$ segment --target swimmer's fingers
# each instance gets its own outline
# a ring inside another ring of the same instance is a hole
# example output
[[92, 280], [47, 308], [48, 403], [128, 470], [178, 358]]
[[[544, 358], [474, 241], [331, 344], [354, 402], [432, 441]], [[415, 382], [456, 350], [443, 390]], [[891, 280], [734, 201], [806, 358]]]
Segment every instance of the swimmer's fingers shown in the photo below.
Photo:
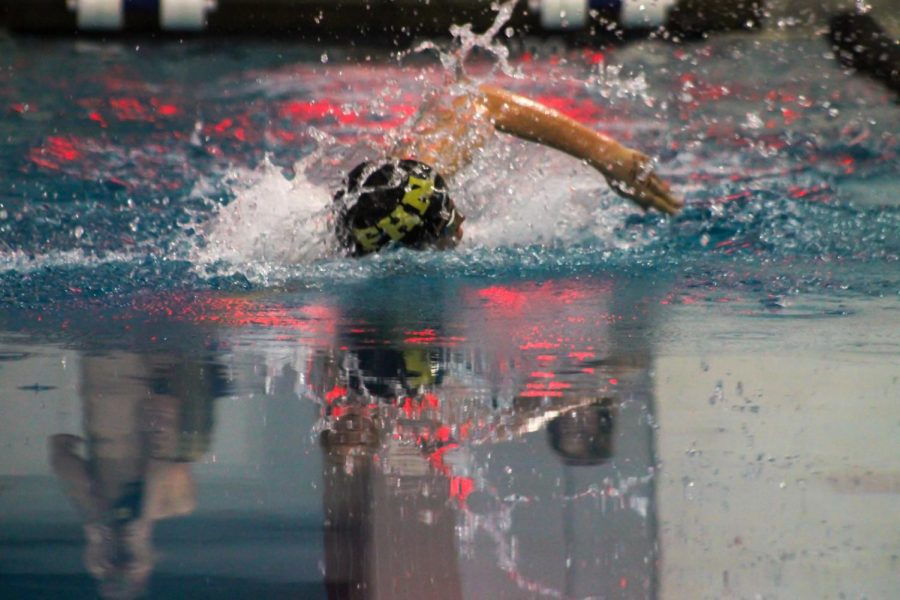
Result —
[[676, 214], [683, 206], [683, 200], [675, 195], [671, 190], [670, 184], [654, 173], [650, 173], [644, 183], [644, 187], [643, 192], [646, 196], [649, 206], [667, 214]]
[[683, 201], [672, 193], [671, 186], [653, 171], [650, 159], [641, 153], [634, 151], [633, 160], [624, 180], [608, 177], [608, 181], [611, 187], [619, 194], [630, 199], [646, 210], [652, 208], [656, 209], [667, 214], [676, 214], [683, 206]]
[[654, 174], [642, 181], [631, 184], [613, 179], [608, 180], [610, 187], [620, 195], [633, 201], [645, 210], [652, 208], [668, 214], [676, 214], [682, 207], [684, 203], [671, 192], [669, 184]]

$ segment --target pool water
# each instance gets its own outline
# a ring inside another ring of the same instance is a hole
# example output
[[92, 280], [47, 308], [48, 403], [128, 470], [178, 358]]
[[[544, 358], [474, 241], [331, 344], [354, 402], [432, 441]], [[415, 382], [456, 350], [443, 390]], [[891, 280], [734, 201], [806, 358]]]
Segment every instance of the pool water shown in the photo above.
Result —
[[471, 78], [498, 80], [658, 158], [658, 169], [687, 200], [676, 218], [640, 212], [612, 193], [596, 172], [555, 152], [500, 135], [452, 184], [454, 199], [467, 215], [465, 240], [453, 253], [392, 251], [354, 261], [333, 252], [326, 209], [343, 173], [380, 150], [446, 75], [434, 53], [192, 41], [159, 43], [0, 38], [0, 300], [0, 589], [4, 597], [151, 597], [606, 598], [887, 598], [897, 589], [898, 408], [900, 108], [887, 91], [838, 67], [821, 39], [733, 36], [681, 47], [650, 41], [599, 51], [570, 50], [553, 42], [515, 42], [505, 74], [491, 53], [475, 53], [465, 65]]

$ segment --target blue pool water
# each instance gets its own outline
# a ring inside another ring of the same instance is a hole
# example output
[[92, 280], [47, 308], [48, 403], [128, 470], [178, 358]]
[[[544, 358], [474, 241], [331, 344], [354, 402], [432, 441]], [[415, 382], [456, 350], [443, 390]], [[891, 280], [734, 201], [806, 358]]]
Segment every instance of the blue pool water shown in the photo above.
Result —
[[[505, 75], [487, 53], [471, 57], [467, 69], [473, 78], [494, 78], [658, 158], [658, 169], [685, 198], [686, 208], [673, 219], [633, 209], [584, 165], [549, 150], [501, 136], [452, 182], [454, 198], [468, 216], [465, 242], [452, 253], [393, 251], [355, 261], [331, 250], [325, 209], [343, 173], [363, 158], [373, 157], [445, 75], [433, 53], [391, 54], [382, 49], [310, 48], [281, 43], [125, 42], [0, 38], [0, 407], [4, 456], [0, 462], [0, 589], [5, 597], [129, 597], [146, 588], [153, 597], [623, 597], [886, 597], [895, 584], [897, 541], [877, 532], [895, 529], [897, 410], [900, 108], [887, 91], [838, 67], [821, 40], [737, 36], [682, 47], [650, 42], [599, 51], [568, 50], [548, 41], [516, 47]], [[123, 523], [138, 528], [130, 547]]]
[[[717, 283], [747, 283], [751, 294], [778, 294], [834, 287], [871, 295], [892, 295], [897, 286], [886, 265], [896, 262], [898, 217], [892, 192], [897, 174], [897, 110], [888, 93], [837, 68], [818, 40], [782, 42], [737, 38], [684, 49], [650, 44], [602, 54], [571, 52], [551, 61], [539, 46], [516, 66], [522, 76], [507, 85], [545, 101], [658, 157], [660, 169], [687, 199], [687, 209], [673, 220], [637, 213], [611, 193], [602, 180], [569, 159], [508, 140], [499, 141], [457, 182], [455, 193], [470, 215], [468, 242], [461, 252], [383, 258], [352, 267], [314, 246], [328, 235], [315, 219], [348, 166], [360, 157], [376, 155], [379, 141], [414, 111], [423, 93], [442, 79], [434, 60], [414, 56], [399, 64], [383, 56], [376, 68], [355, 53], [316, 50], [274, 46], [245, 46], [223, 53], [196, 45], [113, 45], [90, 42], [4, 41], [2, 237], [0, 260], [3, 295], [18, 307], [138, 290], [246, 288], [384, 275], [405, 264], [460, 276], [547, 275], [623, 269], [654, 270]], [[294, 172], [295, 163], [314, 151], [316, 155]]]

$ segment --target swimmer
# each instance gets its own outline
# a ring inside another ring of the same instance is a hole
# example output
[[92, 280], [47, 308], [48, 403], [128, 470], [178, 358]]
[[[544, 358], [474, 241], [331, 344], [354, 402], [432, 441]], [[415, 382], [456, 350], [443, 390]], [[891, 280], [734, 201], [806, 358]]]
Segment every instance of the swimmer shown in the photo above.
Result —
[[491, 85], [481, 85], [475, 93], [457, 98], [449, 103], [439, 96], [427, 101], [410, 129], [381, 161], [362, 163], [351, 170], [341, 190], [335, 195], [333, 208], [339, 242], [351, 255], [360, 256], [378, 251], [393, 241], [414, 248], [448, 249], [456, 246], [462, 238], [464, 218], [450, 198], [446, 180], [472, 161], [476, 151], [484, 146], [496, 130], [554, 148], [586, 162], [602, 174], [612, 189], [647, 210], [651, 208], [674, 215], [684, 203], [672, 193], [670, 186], [653, 171], [650, 158], [540, 103]]

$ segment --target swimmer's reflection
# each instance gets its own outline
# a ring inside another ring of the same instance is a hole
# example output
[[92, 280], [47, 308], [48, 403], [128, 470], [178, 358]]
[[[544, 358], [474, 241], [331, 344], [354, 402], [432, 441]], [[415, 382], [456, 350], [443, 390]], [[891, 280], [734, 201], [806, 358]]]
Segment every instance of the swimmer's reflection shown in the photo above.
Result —
[[196, 504], [196, 492], [190, 465], [208, 449], [211, 439], [214, 399], [223, 393], [226, 385], [218, 366], [181, 360], [171, 357], [114, 352], [104, 356], [83, 356], [81, 388], [84, 419], [84, 437], [63, 434], [50, 437], [50, 460], [53, 470], [82, 517], [86, 542], [84, 565], [98, 584], [99, 592], [103, 598], [131, 598], [143, 595], [156, 560], [152, 539], [154, 521], [193, 512]]
[[320, 441], [324, 452], [325, 580], [329, 598], [420, 598], [451, 599], [463, 597], [457, 543], [458, 514], [475, 486], [465, 465], [457, 464], [453, 452], [464, 440], [509, 440], [546, 426], [549, 443], [567, 465], [597, 465], [612, 457], [615, 405], [609, 398], [517, 396], [508, 409], [468, 417], [461, 423], [461, 407], [446, 401], [440, 389], [444, 366], [436, 352], [424, 350], [365, 350], [320, 357], [310, 374], [313, 386], [321, 393], [323, 425]]
[[546, 425], [550, 445], [567, 466], [586, 466], [602, 464], [612, 458], [614, 450], [613, 446], [614, 434], [615, 406], [611, 398], [603, 398], [591, 402], [585, 406], [579, 406], [556, 417]]
[[325, 427], [320, 438], [324, 453], [325, 581], [329, 599], [363, 598], [462, 598], [454, 534], [456, 517], [452, 501], [454, 478], [441, 457], [454, 444], [442, 422], [437, 397], [425, 391], [441, 376], [431, 371], [426, 353], [413, 350], [405, 353], [365, 351], [320, 361], [318, 371], [320, 383], [327, 386], [323, 415]]

